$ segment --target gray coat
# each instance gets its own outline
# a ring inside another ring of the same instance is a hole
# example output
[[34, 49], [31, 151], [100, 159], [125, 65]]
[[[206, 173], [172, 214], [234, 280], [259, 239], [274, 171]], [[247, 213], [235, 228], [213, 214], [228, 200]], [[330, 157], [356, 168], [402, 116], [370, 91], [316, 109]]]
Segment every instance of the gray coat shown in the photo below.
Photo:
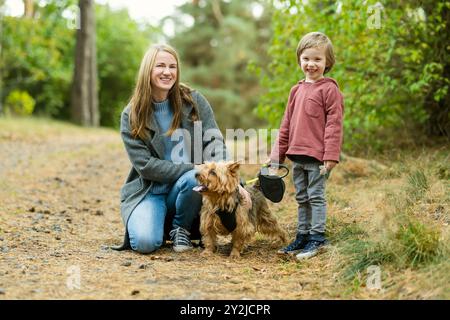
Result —
[[[147, 127], [150, 133], [148, 139], [132, 138], [129, 119], [130, 106], [125, 107], [121, 115], [120, 130], [124, 145], [132, 166], [125, 182], [120, 191], [120, 205], [122, 220], [125, 227], [125, 237], [122, 245], [112, 248], [118, 250], [130, 249], [130, 245], [126, 226], [132, 211], [145, 196], [151, 188], [153, 182], [173, 183], [184, 173], [194, 168], [194, 163], [201, 163], [205, 161], [216, 161], [228, 158], [223, 137], [220, 133], [210, 105], [203, 95], [196, 91], [192, 91], [192, 96], [197, 105], [201, 127], [201, 142], [198, 136], [194, 142], [194, 126], [198, 131], [200, 122], [195, 124], [189, 117], [192, 110], [192, 105], [184, 104], [182, 111], [181, 128], [185, 129], [190, 133], [191, 163], [174, 163], [168, 160], [164, 160], [164, 132], [160, 132], [159, 127], [153, 117]], [[215, 129], [214, 139], [207, 139], [203, 141], [205, 130]], [[201, 145], [201, 150], [213, 150], [204, 155], [200, 152], [195, 155], [194, 150], [196, 143]]]

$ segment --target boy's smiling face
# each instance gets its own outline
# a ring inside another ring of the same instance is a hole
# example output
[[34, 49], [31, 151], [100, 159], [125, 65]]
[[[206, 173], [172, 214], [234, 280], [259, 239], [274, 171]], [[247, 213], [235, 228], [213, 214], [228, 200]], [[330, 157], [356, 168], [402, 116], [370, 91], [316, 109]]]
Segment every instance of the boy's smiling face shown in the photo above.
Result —
[[300, 56], [301, 69], [304, 73], [306, 77], [306, 82], [315, 82], [320, 79], [324, 77], [323, 75], [326, 67], [326, 49], [323, 45], [323, 47], [315, 47], [309, 48], [304, 50]]

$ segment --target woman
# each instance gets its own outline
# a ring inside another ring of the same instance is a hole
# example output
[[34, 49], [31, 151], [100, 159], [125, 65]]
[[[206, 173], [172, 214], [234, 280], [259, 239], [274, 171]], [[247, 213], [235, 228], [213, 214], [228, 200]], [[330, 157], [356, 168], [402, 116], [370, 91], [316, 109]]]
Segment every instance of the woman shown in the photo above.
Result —
[[[195, 177], [195, 166], [190, 159], [195, 152], [195, 162], [225, 160], [227, 156], [223, 138], [217, 127], [212, 110], [207, 100], [199, 93], [180, 83], [180, 68], [178, 56], [174, 49], [166, 45], [154, 45], [147, 51], [141, 63], [136, 86], [129, 104], [122, 113], [120, 129], [124, 145], [132, 165], [129, 175], [121, 190], [121, 213], [125, 228], [125, 238], [122, 246], [113, 248], [118, 250], [131, 249], [141, 253], [149, 253], [158, 249], [168, 235], [173, 242], [173, 249], [178, 253], [192, 248], [190, 235], [196, 233], [198, 237], [198, 221], [202, 197], [191, 189], [197, 185]], [[208, 153], [200, 152], [201, 158], [194, 146], [200, 146], [202, 152], [206, 148], [213, 151]], [[205, 135], [211, 136], [210, 132], [215, 132], [214, 137], [204, 141]], [[201, 138], [197, 132], [201, 123]]]

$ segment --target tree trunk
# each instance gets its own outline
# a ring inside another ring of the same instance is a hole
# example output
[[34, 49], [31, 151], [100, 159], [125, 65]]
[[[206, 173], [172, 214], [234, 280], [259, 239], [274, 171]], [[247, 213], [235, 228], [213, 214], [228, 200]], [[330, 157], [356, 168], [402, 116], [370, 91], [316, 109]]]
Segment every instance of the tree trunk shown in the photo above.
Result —
[[24, 6], [24, 13], [23, 17], [26, 18], [33, 18], [34, 16], [34, 1], [36, 0], [23, 0]]
[[220, 1], [218, 0], [213, 0], [212, 4], [213, 12], [214, 15], [219, 25], [222, 24], [223, 18], [223, 16], [220, 5]]
[[75, 122], [84, 126], [99, 126], [99, 120], [97, 82], [97, 72], [96, 49], [94, 0], [79, 0], [80, 14], [80, 29], [77, 30], [77, 35], [75, 59], [75, 66], [72, 90], [71, 104], [72, 110], [72, 120]]
[[97, 62], [96, 45], [96, 32], [95, 9], [95, 4], [93, 0], [92, 3], [91, 16], [90, 35], [91, 39], [90, 44], [91, 55], [90, 59], [89, 82], [90, 93], [89, 104], [89, 108], [92, 126], [98, 127], [100, 123], [100, 118], [98, 102], [98, 86], [97, 82], [98, 78]]

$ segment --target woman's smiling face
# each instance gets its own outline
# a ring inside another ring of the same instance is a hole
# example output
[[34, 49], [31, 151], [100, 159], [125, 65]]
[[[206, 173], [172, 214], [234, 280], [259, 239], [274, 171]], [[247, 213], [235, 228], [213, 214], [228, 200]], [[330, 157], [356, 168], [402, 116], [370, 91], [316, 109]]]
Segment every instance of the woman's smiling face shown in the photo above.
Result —
[[169, 91], [175, 83], [177, 79], [177, 73], [178, 67], [177, 62], [174, 56], [168, 52], [164, 51], [159, 51], [156, 55], [154, 67], [153, 66], [151, 77], [151, 82], [153, 94], [158, 97], [166, 97]]

